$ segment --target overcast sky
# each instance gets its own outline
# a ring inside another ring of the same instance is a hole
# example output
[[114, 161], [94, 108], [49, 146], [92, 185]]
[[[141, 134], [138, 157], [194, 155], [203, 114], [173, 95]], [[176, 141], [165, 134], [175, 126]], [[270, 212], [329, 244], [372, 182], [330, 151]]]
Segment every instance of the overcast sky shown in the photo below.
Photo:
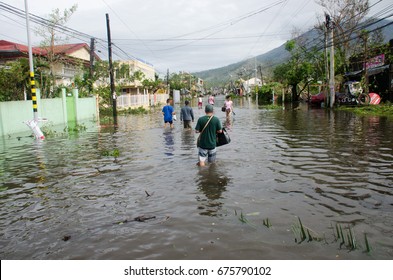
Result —
[[[113, 59], [129, 59], [134, 57], [152, 64], [159, 73], [186, 71], [192, 72], [222, 67], [266, 52], [279, 46], [291, 38], [294, 31], [305, 32], [312, 28], [324, 11], [314, 0], [78, 0], [28, 0], [29, 13], [45, 18], [56, 8], [62, 10], [78, 3], [77, 10], [65, 26], [99, 39], [97, 46], [101, 58], [106, 60], [108, 55], [107, 46], [106, 14], [109, 14], [112, 40], [115, 45]], [[27, 45], [26, 23], [24, 19], [0, 9], [0, 39], [12, 41]], [[388, 5], [392, 4], [392, 0], [370, 0], [371, 5], [378, 2], [368, 15], [378, 12]], [[1, 2], [25, 10], [25, 0], [2, 0]], [[69, 38], [68, 43], [91, 42], [88, 36], [84, 38]], [[31, 31], [33, 45], [39, 45], [42, 40]], [[37, 26], [33, 24], [30, 29], [34, 30]]]

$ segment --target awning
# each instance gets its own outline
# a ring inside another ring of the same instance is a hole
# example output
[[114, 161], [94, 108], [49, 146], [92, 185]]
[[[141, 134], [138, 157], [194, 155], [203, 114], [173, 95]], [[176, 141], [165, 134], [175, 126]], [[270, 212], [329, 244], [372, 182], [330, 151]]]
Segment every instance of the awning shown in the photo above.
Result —
[[383, 66], [377, 67], [370, 69], [367, 70], [367, 75], [369, 76], [378, 74], [384, 71], [389, 68], [390, 65], [385, 65]]
[[344, 74], [344, 76], [356, 76], [362, 73], [363, 71], [364, 70], [360, 70], [356, 71], [350, 72]]
[[[370, 76], [378, 74], [384, 71], [389, 68], [390, 65], [383, 65], [385, 66], [381, 66], [373, 68], [367, 70], [367, 76]], [[360, 70], [356, 71], [350, 72], [344, 74], [344, 76], [358, 76], [363, 74], [364, 72], [364, 70]]]

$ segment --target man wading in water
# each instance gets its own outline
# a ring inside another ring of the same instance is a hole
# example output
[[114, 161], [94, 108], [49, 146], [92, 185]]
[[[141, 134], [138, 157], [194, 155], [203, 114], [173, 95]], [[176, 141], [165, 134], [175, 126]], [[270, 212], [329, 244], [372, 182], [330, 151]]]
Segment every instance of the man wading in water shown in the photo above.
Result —
[[198, 140], [198, 155], [199, 159], [198, 166], [205, 166], [206, 158], [210, 164], [211, 163], [215, 162], [216, 156], [216, 134], [222, 132], [222, 127], [221, 123], [219, 119], [213, 115], [213, 110], [214, 110], [213, 106], [209, 104], [210, 105], [206, 105], [205, 110], [206, 115], [199, 118], [196, 125], [195, 129], [196, 133], [200, 133]]

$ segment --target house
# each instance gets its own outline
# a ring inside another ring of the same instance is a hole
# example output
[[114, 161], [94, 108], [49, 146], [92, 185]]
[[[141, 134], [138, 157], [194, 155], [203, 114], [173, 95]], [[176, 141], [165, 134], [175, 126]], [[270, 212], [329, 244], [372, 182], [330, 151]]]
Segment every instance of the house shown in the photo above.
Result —
[[[118, 61], [119, 66], [115, 74], [116, 79], [121, 88], [121, 94], [140, 94], [143, 89], [142, 81], [146, 79], [155, 81], [155, 72], [154, 68], [151, 64], [140, 61], [136, 59], [134, 60], [122, 61]], [[141, 75], [141, 77], [135, 77], [135, 74], [139, 72]]]
[[[53, 55], [54, 61], [50, 68], [55, 78], [56, 85], [70, 85], [76, 76], [82, 75], [85, 68], [90, 66], [90, 47], [85, 43], [79, 43], [75, 44], [58, 45], [51, 47], [32, 47], [33, 56], [49, 59], [49, 57]], [[0, 66], [5, 64], [10, 61], [14, 61], [23, 58], [28, 58], [28, 46], [4, 40], [0, 40]], [[93, 53], [95, 60], [100, 60], [99, 56]]]
[[[50, 47], [46, 47], [40, 48], [45, 51], [45, 56], [52, 54], [56, 57], [55, 63], [52, 66], [52, 70], [55, 76], [57, 86], [58, 85], [69, 85], [73, 83], [74, 77], [83, 75], [84, 69], [88, 69], [90, 66], [90, 47], [85, 43], [76, 43], [78, 44], [73, 44], [57, 45], [52, 48]], [[99, 56], [94, 53], [94, 60], [100, 60]]]
[[[28, 58], [28, 46], [8, 41], [4, 40], [0, 40], [0, 65], [3, 65], [10, 61], [13, 61], [22, 58]], [[44, 51], [40, 48], [33, 47], [32, 50], [33, 55], [38, 56], [43, 55]]]
[[[47, 72], [51, 71], [54, 76], [56, 86], [71, 86], [76, 76], [82, 76], [86, 68], [90, 67], [91, 56], [90, 47], [85, 43], [72, 44], [56, 45], [52, 47], [32, 47], [33, 56], [43, 58], [49, 61], [54, 61], [51, 65]], [[129, 95], [146, 94], [148, 90], [143, 88], [142, 81], [146, 79], [155, 81], [155, 72], [154, 68], [151, 64], [143, 62], [140, 60], [136, 59], [125, 61], [117, 61], [118, 66], [115, 72], [116, 86], [120, 86], [121, 90], [118, 94]], [[28, 46], [3, 40], [0, 40], [0, 67], [10, 61], [17, 60], [21, 58], [28, 58]], [[100, 82], [96, 81], [96, 85], [106, 86], [109, 85], [109, 72], [108, 78]], [[101, 60], [93, 51], [93, 56], [94, 60]]]
[[250, 93], [251, 91], [252, 88], [253, 90], [256, 86], [261, 87], [262, 85], [262, 81], [260, 79], [256, 78], [251, 78], [251, 79], [244, 81], [243, 82], [243, 86], [246, 92], [246, 93]]

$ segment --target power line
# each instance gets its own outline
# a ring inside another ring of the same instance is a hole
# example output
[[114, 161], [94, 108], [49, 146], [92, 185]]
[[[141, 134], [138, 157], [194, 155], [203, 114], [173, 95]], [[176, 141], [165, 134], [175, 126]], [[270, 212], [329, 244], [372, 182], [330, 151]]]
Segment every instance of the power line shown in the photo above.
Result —
[[[53, 29], [62, 34], [67, 35], [71, 37], [79, 40], [86, 43], [89, 43], [91, 38], [94, 38], [99, 45], [105, 50], [107, 51], [107, 47], [105, 45], [107, 41], [93, 36], [59, 24], [56, 24], [46, 19], [36, 15], [29, 13], [31, 21], [36, 24], [47, 28], [49, 27]], [[6, 12], [14, 15], [21, 18], [27, 17], [25, 11], [15, 7], [7, 4], [3, 2], [0, 2], [0, 9]], [[115, 55], [120, 58], [125, 57], [118, 52], [114, 52]], [[116, 46], [116, 47], [121, 53], [126, 54], [120, 47]], [[128, 53], [126, 57], [130, 57]]]
[[[183, 41], [193, 41], [197, 40], [200, 41], [223, 40], [242, 39], [257, 38], [261, 36], [262, 35], [258, 34], [253, 34], [255, 35], [244, 35], [225, 37], [214, 37], [204, 38], [200, 37], [194, 38], [158, 38], [154, 39], [154, 38], [143, 39], [144, 41], [155, 42], [162, 42]], [[262, 36], [267, 37], [271, 37], [289, 35], [289, 33], [271, 33], [269, 34], [263, 34]], [[140, 39], [137, 39], [117, 38], [116, 41], [136, 41]]]
[[271, 4], [267, 6], [262, 7], [252, 11], [244, 14], [224, 21], [214, 25], [195, 31], [180, 35], [170, 38], [171, 39], [186, 37], [190, 35], [196, 34], [217, 29], [218, 28], [231, 26], [236, 24], [246, 19], [268, 10], [288, 0], [282, 0]]
[[115, 15], [123, 24], [129, 31], [135, 35], [138, 40], [139, 41], [143, 44], [145, 48], [147, 48], [154, 56], [155, 54], [153, 52], [146, 43], [137, 36], [137, 35], [128, 25], [116, 12], [116, 11], [113, 10], [109, 4], [107, 4], [105, 0], [102, 0], [104, 3]]
[[[383, 8], [382, 10], [371, 16], [369, 20], [364, 22], [359, 25], [354, 26], [352, 29], [348, 29], [338, 35], [336, 34], [334, 38], [334, 39], [338, 44], [345, 43], [349, 42], [349, 41], [353, 40], [353, 38], [348, 40], [347, 35], [352, 34], [356, 32], [366, 28], [383, 20], [391, 16], [392, 15], [388, 15], [387, 17], [380, 19], [375, 19], [377, 18], [385, 13], [391, 12], [393, 9], [392, 10], [393, 5], [392, 4], [387, 7]], [[324, 38], [317, 37], [307, 44], [312, 45], [309, 49], [314, 48], [318, 48], [316, 49], [320, 50], [325, 48], [324, 43]], [[341, 25], [344, 25], [354, 18], [362, 14], [364, 12], [359, 12], [341, 23]], [[380, 3], [382, 1], [380, 1], [367, 8], [369, 10], [374, 6]], [[319, 41], [316, 46], [313, 46], [313, 42], [316, 42], [314, 41]], [[323, 36], [322, 34], [319, 36]], [[357, 38], [359, 37], [355, 37], [355, 39]]]

